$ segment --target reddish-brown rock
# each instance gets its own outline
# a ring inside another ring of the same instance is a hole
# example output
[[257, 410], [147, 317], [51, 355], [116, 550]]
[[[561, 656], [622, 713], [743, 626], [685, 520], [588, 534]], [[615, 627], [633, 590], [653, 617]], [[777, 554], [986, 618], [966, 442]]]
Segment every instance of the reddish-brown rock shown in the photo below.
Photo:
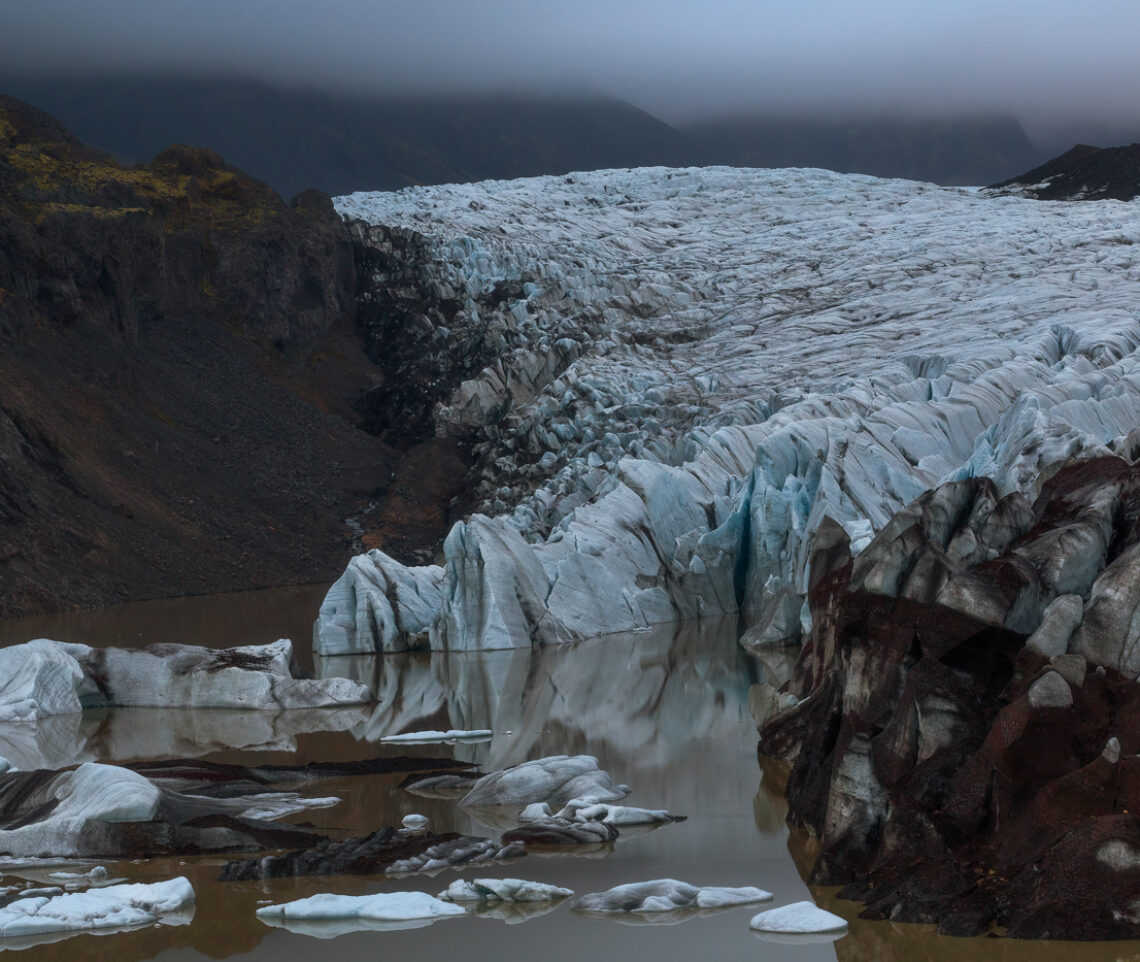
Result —
[[973, 479], [941, 486], [901, 511], [853, 562], [831, 548], [814, 559], [812, 599], [813, 629], [786, 690], [800, 701], [786, 700], [761, 722], [761, 752], [792, 761], [787, 790], [791, 820], [810, 829], [820, 841], [809, 882], [845, 886], [842, 895], [864, 901], [868, 918], [935, 923], [947, 934], [975, 934], [999, 924], [1018, 937], [1073, 939], [1140, 938], [1140, 724], [1140, 687], [1131, 666], [1130, 631], [1090, 602], [1068, 641], [1063, 619], [1052, 630], [1068, 650], [1051, 658], [1025, 644], [1056, 597], [1114, 598], [1140, 584], [1140, 567], [1123, 564], [1140, 540], [1140, 467], [1105, 457], [1064, 467], [1048, 482], [1032, 508], [1018, 495], [1000, 499], [988, 479]]

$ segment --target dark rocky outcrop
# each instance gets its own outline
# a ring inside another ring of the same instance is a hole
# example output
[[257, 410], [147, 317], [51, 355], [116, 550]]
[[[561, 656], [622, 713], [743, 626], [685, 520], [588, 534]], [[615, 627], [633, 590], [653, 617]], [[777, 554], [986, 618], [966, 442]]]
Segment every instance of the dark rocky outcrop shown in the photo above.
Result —
[[282, 855], [240, 860], [226, 863], [220, 876], [220, 881], [250, 881], [284, 877], [356, 874], [365, 875], [433, 870], [449, 866], [484, 862], [525, 855], [522, 845], [505, 844], [489, 839], [449, 833], [438, 834], [409, 832], [387, 827], [367, 836], [337, 841], [327, 841], [315, 847]]
[[1047, 482], [1033, 506], [1018, 494], [1001, 497], [987, 478], [945, 484], [903, 509], [853, 561], [834, 549], [819, 552], [812, 566], [812, 632], [781, 699], [761, 699], [761, 753], [792, 762], [787, 788], [791, 819], [819, 838], [810, 883], [845, 886], [841, 894], [866, 903], [865, 917], [937, 924], [944, 934], [975, 934], [1000, 925], [1015, 937], [1067, 939], [1138, 938], [1140, 932], [1140, 665], [1135, 664], [1133, 616], [1140, 596], [1140, 467], [1114, 457], [1064, 466]]
[[1127, 146], [1101, 148], [1080, 144], [1042, 165], [1014, 178], [992, 186], [990, 190], [1005, 193], [1015, 193], [1039, 200], [1111, 200], [1130, 201], [1140, 195], [1140, 143]]
[[[475, 375], [504, 349], [504, 344], [466, 311], [467, 290], [442, 289], [436, 270], [432, 240], [410, 230], [354, 221], [349, 224], [355, 238], [356, 269], [369, 282], [362, 288], [357, 313], [366, 352], [384, 373], [384, 381], [359, 401], [358, 408], [369, 431], [405, 446], [435, 435], [434, 406], [443, 402], [461, 382]], [[489, 307], [507, 300], [511, 292], [505, 291], [491, 297]]]
[[360, 429], [351, 404], [379, 378], [353, 327], [356, 284], [351, 239], [327, 197], [311, 190], [286, 203], [264, 184], [241, 173], [208, 150], [172, 146], [146, 165], [127, 167], [80, 143], [53, 118], [8, 97], [0, 99], [0, 616], [133, 599], [332, 579], [350, 553], [351, 534], [343, 519], [359, 511], [392, 468], [394, 452]]

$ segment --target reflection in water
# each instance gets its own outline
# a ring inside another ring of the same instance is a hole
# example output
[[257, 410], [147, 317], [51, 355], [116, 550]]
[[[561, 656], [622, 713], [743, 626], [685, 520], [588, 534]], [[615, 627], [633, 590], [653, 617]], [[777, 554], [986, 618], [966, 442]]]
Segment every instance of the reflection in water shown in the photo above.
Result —
[[[814, 860], [816, 842], [805, 832], [786, 833], [783, 791], [786, 768], [762, 760], [758, 788], [755, 729], [747, 711], [748, 686], [786, 668], [787, 652], [763, 666], [741, 652], [732, 622], [602, 639], [562, 648], [321, 660], [319, 671], [368, 681], [381, 700], [374, 710], [281, 713], [129, 710], [62, 716], [36, 726], [0, 726], [0, 754], [29, 769], [39, 758], [55, 767], [79, 761], [205, 755], [218, 762], [292, 764], [406, 754], [459, 757], [491, 770], [544, 755], [591, 753], [616, 779], [633, 787], [632, 803], [691, 816], [688, 821], [642, 835], [626, 832], [598, 858], [530, 855], [513, 864], [479, 868], [477, 875], [523, 877], [587, 892], [659, 877], [676, 877], [695, 884], [757, 885], [776, 893], [775, 907], [809, 896], [798, 875]], [[450, 924], [403, 931], [346, 933], [336, 939], [337, 958], [462, 958], [467, 962], [540, 957], [546, 962], [579, 962], [583, 958], [655, 958], [655, 962], [699, 958], [841, 962], [1140, 962], [1137, 943], [1077, 944], [941, 938], [929, 928], [858, 920], [859, 904], [837, 900], [832, 890], [814, 891], [818, 904], [850, 921], [850, 933], [833, 944], [758, 944], [747, 927], [753, 908], [689, 917], [682, 924], [657, 928], [598, 924], [556, 904], [482, 906]], [[22, 957], [40, 962], [140, 962], [147, 959], [188, 962], [243, 956], [245, 962], [324, 962], [330, 948], [312, 938], [264, 925], [254, 914], [258, 905], [328, 892], [356, 895], [379, 891], [440, 890], [456, 877], [455, 871], [398, 878], [319, 877], [244, 884], [217, 883], [223, 859], [202, 857], [107, 865], [111, 875], [141, 882], [188, 876], [198, 893], [194, 922], [40, 944]], [[42, 636], [99, 646], [172, 642], [220, 647], [292, 637], [302, 658], [323, 587], [136, 605], [0, 624], [0, 645]], [[344, 797], [340, 806], [299, 816], [336, 835], [365, 834], [416, 811], [430, 817], [434, 830], [479, 834], [478, 827], [453, 798], [419, 797], [397, 788], [401, 776], [368, 776], [321, 783], [320, 792]], [[492, 729], [493, 740], [479, 745], [384, 746], [376, 741], [381, 735], [423, 728]], [[0, 939], [0, 951], [20, 945]]]
[[844, 938], [846, 933], [842, 932], [793, 934], [784, 933], [762, 932], [753, 930], [752, 934], [757, 939], [763, 942], [791, 945], [806, 945], [816, 943], [832, 943]]
[[272, 918], [264, 918], [259, 920], [269, 926], [286, 930], [294, 934], [320, 939], [333, 939], [350, 933], [363, 932], [390, 932], [427, 927], [437, 922], [456, 918], [456, 916], [437, 916], [437, 917], [392, 921], [363, 918], [350, 918], [331, 920], [307, 920]]
[[352, 730], [356, 737], [370, 741], [405, 731], [428, 727], [427, 721], [441, 716], [451, 729], [490, 729], [498, 736], [490, 742], [458, 747], [457, 754], [488, 772], [549, 754], [587, 752], [600, 758], [628, 756], [635, 748], [639, 766], [645, 769], [669, 765], [693, 742], [740, 730], [740, 705], [746, 705], [749, 686], [756, 680], [755, 662], [737, 645], [735, 619], [716, 619], [680, 626], [664, 626], [636, 634], [608, 636], [570, 646], [476, 652], [438, 652], [398, 655], [319, 658], [315, 669], [320, 677], [347, 676], [370, 686], [380, 702], [368, 723]]
[[845, 918], [850, 926], [848, 935], [834, 945], [838, 962], [1140, 962], [1140, 943], [1132, 941], [1096, 943], [1022, 940], [989, 937], [963, 938], [937, 935], [933, 926], [868, 921], [857, 918], [862, 905], [835, 897], [838, 889], [815, 889], [813, 893], [819, 906]]
[[[685, 907], [665, 911], [627, 912], [611, 912], [575, 910], [575, 914], [582, 918], [616, 923], [629, 926], [650, 926], [673, 925], [697, 919], [710, 919], [733, 911], [740, 906], [711, 908]], [[755, 910], [756, 905], [747, 906]]]
[[[161, 926], [165, 927], [186, 926], [192, 923], [195, 910], [191, 907], [177, 913], [171, 913], [161, 918], [158, 923], [146, 923], [129, 926], [108, 927], [87, 931], [67, 931], [49, 932], [32, 935], [11, 936], [0, 939], [0, 951], [18, 951], [48, 946], [74, 939], [80, 939], [80, 942], [71, 944], [64, 949], [60, 946], [60, 951], [67, 951], [73, 960], [76, 956], [78, 948], [78, 958], [89, 959], [93, 957], [78, 946], [88, 947], [90, 938], [116, 936], [131, 933], [138, 933]], [[104, 944], [108, 949], [119, 943], [117, 939], [113, 942]], [[33, 953], [25, 958], [38, 957], [40, 953]]]
[[219, 648], [272, 642], [280, 638], [292, 638], [297, 657], [303, 661], [310, 657], [313, 618], [327, 590], [328, 585], [308, 585], [268, 590], [140, 602], [96, 609], [0, 620], [0, 647], [17, 644], [39, 637], [102, 648], [114, 646], [131, 647], [157, 643], [174, 643]]
[[[321, 660], [320, 672], [368, 680], [381, 702], [357, 715], [308, 713], [155, 712], [139, 709], [70, 716], [33, 730], [0, 732], [10, 755], [48, 755], [59, 764], [87, 757], [114, 758], [204, 754], [217, 762], [290, 764], [402, 754], [458, 757], [490, 770], [544, 755], [590, 753], [619, 781], [631, 784], [637, 803], [689, 815], [689, 821], [642, 834], [626, 831], [615, 844], [583, 850], [541, 849], [511, 865], [481, 866], [476, 875], [522, 877], [582, 891], [601, 891], [626, 882], [673, 875], [699, 884], [758, 885], [801, 899], [805, 891], [786, 860], [783, 825], [770, 835], [757, 833], [750, 808], [756, 785], [754, 729], [747, 712], [747, 690], [759, 672], [736, 644], [732, 622], [611, 638], [555, 649]], [[541, 955], [549, 961], [644, 955], [648, 931], [594, 924], [553, 903], [483, 905], [449, 925], [402, 931], [301, 934], [261, 923], [254, 913], [260, 902], [293, 900], [320, 892], [439, 891], [458, 876], [451, 870], [439, 877], [283, 879], [248, 885], [217, 883], [220, 860], [202, 858], [107, 865], [112, 874], [140, 881], [186, 874], [198, 891], [197, 920], [182, 929], [126, 933], [111, 940], [82, 938], [81, 957], [131, 961], [159, 956], [180, 962], [245, 954], [256, 962], [309, 962], [328, 954], [312, 936], [337, 934], [337, 956], [373, 958], [378, 952], [485, 960]], [[435, 830], [487, 835], [452, 798], [425, 798], [397, 789], [402, 776], [373, 776], [322, 782], [320, 793], [341, 795], [342, 805], [298, 816], [337, 836], [365, 834], [414, 812], [428, 816]], [[751, 945], [745, 911], [714, 917], [694, 916], [649, 951], [663, 959], [695, 957], [713, 942], [739, 958]], [[492, 729], [489, 743], [413, 746], [379, 744], [380, 736], [412, 729]], [[77, 948], [64, 945], [37, 949], [36, 959], [73, 962]], [[140, 636], [138, 642], [205, 639]], [[35, 633], [67, 638], [66, 632], [44, 629]], [[93, 643], [91, 633], [69, 637]]]
[[566, 902], [566, 898], [552, 900], [515, 902], [511, 901], [495, 901], [475, 903], [472, 907], [472, 913], [479, 918], [499, 920], [510, 926], [534, 920], [550, 914]]
[[371, 712], [365, 705], [344, 708], [279, 711], [214, 710], [131, 708], [107, 709], [49, 717], [32, 723], [0, 724], [0, 754], [19, 769], [61, 768], [87, 761], [122, 762], [160, 758], [191, 758], [224, 751], [249, 751], [296, 752], [300, 734], [343, 731], [360, 725]]

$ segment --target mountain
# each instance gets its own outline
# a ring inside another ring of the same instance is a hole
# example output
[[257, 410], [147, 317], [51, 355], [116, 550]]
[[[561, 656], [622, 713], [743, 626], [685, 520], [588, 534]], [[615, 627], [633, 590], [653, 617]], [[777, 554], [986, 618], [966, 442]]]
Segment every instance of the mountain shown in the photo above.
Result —
[[351, 239], [327, 197], [311, 191], [287, 204], [269, 188], [205, 149], [170, 147], [145, 166], [127, 167], [81, 143], [54, 118], [9, 97], [0, 97], [0, 617], [125, 600], [319, 581], [331, 577], [347, 557], [351, 535], [343, 519], [360, 510], [393, 467], [392, 449], [356, 427], [352, 401], [378, 379], [352, 328], [357, 280]]
[[684, 127], [700, 163], [753, 167], [816, 167], [849, 173], [864, 173], [961, 186], [988, 184], [1040, 160], [1041, 154], [1028, 138], [1015, 118], [935, 120], [868, 119], [802, 119], [783, 117], [743, 117], [708, 121]]
[[1040, 166], [1004, 182], [995, 185], [990, 189], [1004, 193], [1014, 193], [1040, 200], [1093, 200], [1112, 199], [1129, 202], [1140, 195], [1140, 144], [1133, 143], [1129, 146], [1102, 148], [1080, 144]]
[[619, 100], [599, 97], [550, 99], [510, 96], [396, 99], [276, 88], [251, 79], [207, 79], [143, 77], [65, 79], [0, 78], [0, 88], [61, 118], [82, 139], [129, 161], [145, 161], [173, 142], [205, 145], [267, 182], [286, 198], [311, 186], [336, 195], [363, 189], [394, 189], [417, 184], [511, 178], [574, 170], [684, 163], [686, 142], [682, 135], [654, 117]]
[[262, 179], [286, 197], [311, 186], [334, 195], [356, 191], [641, 166], [803, 166], [960, 185], [991, 183], [1043, 160], [1014, 119], [900, 120], [751, 117], [710, 120], [678, 129], [623, 101], [597, 96], [462, 95], [422, 97], [351, 94], [274, 87], [250, 78], [127, 77], [37, 78], [25, 76], [0, 77], [0, 88], [57, 115], [84, 140], [129, 161], [145, 161], [173, 142], [205, 145]]

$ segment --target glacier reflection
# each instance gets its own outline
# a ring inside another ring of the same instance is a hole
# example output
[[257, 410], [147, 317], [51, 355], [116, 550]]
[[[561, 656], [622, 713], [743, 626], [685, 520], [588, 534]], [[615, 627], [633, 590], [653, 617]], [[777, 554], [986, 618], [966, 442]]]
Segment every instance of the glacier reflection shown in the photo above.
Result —
[[296, 752], [298, 736], [316, 732], [338, 732], [361, 726], [371, 711], [366, 705], [342, 708], [290, 710], [286, 711], [120, 708], [52, 716], [34, 722], [0, 724], [0, 755], [22, 770], [57, 769], [89, 761], [122, 762], [160, 758], [194, 758], [225, 751], [255, 751]]
[[370, 685], [379, 702], [368, 721], [351, 729], [354, 737], [376, 743], [384, 736], [422, 729], [492, 729], [491, 741], [454, 746], [454, 755], [489, 771], [552, 754], [591, 754], [618, 780], [630, 784], [643, 805], [671, 795], [673, 805], [700, 806], [706, 779], [724, 780], [723, 759], [711, 759], [707, 748], [710, 739], [738, 739], [741, 731], [753, 727], [747, 708], [749, 686], [764, 674], [763, 668], [739, 646], [735, 616], [616, 635], [564, 646], [486, 651], [412, 653], [318, 658], [317, 671], [321, 677], [346, 676]]

